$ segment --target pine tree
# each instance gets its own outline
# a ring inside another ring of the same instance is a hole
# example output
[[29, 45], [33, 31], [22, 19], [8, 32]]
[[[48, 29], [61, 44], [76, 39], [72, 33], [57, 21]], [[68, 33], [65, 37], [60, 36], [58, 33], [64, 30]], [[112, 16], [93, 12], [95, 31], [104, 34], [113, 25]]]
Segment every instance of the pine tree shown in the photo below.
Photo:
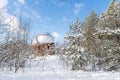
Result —
[[70, 60], [72, 64], [72, 70], [80, 70], [80, 69], [84, 70], [85, 68], [86, 62], [86, 58], [84, 54], [83, 55], [81, 51], [80, 40], [81, 42], [80, 38], [82, 37], [81, 30], [80, 30], [82, 26], [80, 22], [79, 23], [78, 18], [75, 23], [70, 25], [70, 29], [69, 33], [65, 36], [65, 39], [67, 43], [67, 47], [66, 45], [64, 48], [65, 53]]
[[115, 0], [112, 0], [112, 1], [109, 6], [107, 10], [103, 13], [99, 19], [98, 30], [99, 38], [101, 41], [100, 48], [101, 52], [99, 58], [100, 58], [100, 62], [97, 64], [101, 65], [102, 69], [107, 70], [112, 70], [119, 69], [115, 67], [118, 66], [119, 61], [120, 59], [119, 59], [120, 57], [118, 57], [120, 54], [119, 43], [120, 45], [120, 31], [119, 27], [120, 29], [120, 23], [119, 25], [120, 20], [119, 16], [120, 16], [119, 12], [120, 12], [119, 6], [118, 6], [120, 2], [116, 3]]
[[116, 0], [112, 0], [107, 10], [102, 14], [100, 18], [101, 18], [102, 24], [100, 24], [100, 25], [104, 24], [103, 29], [107, 29], [105, 28], [111, 29], [115, 29], [116, 27], [116, 25], [114, 24], [116, 20], [117, 16], [117, 12], [116, 8], [115, 4], [116, 6], [115, 1]]
[[82, 43], [85, 43], [84, 47], [85, 47], [86, 50], [87, 48], [87, 54], [88, 52], [91, 57], [91, 59], [90, 63], [92, 63], [92, 70], [95, 70], [95, 56], [97, 52], [96, 51], [97, 46], [96, 39], [95, 35], [94, 35], [96, 32], [96, 27], [98, 20], [97, 14], [93, 11], [89, 14], [91, 15], [87, 17], [84, 23], [85, 23], [84, 26], [85, 35], [84, 33], [85, 41]]

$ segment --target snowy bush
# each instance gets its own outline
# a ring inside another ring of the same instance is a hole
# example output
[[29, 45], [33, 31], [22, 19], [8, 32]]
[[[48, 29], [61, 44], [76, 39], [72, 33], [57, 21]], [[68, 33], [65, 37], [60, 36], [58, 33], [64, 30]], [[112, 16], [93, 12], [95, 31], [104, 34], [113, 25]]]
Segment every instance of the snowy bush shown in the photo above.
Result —
[[[5, 23], [2, 19], [3, 19], [5, 18], [0, 18], [1, 20], [0, 21], [0, 39], [1, 37], [0, 42], [0, 69], [3, 68], [7, 68], [11, 70], [14, 70], [16, 72], [21, 68], [23, 69], [25, 67], [27, 59], [28, 59], [29, 55], [33, 53], [32, 49], [29, 43], [30, 39], [29, 41], [29, 22], [27, 21], [22, 21], [22, 17], [20, 17], [20, 19], [18, 21], [19, 22], [14, 25], [12, 24], [13, 25], [9, 25], [9, 21], [8, 23]], [[11, 19], [11, 21], [16, 22], [16, 20], [13, 19], [15, 18]], [[1, 14], [0, 16], [1, 17]]]

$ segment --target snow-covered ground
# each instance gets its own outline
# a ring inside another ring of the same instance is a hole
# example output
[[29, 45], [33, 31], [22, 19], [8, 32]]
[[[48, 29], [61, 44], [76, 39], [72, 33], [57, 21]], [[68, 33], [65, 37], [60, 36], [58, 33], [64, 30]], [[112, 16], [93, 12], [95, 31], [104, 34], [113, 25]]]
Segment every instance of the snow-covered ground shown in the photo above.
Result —
[[27, 66], [24, 70], [24, 73], [22, 69], [20, 70], [16, 73], [5, 70], [0, 70], [0, 80], [120, 80], [120, 73], [118, 72], [93, 72], [77, 71], [72, 71], [67, 67], [63, 64], [66, 64], [61, 60], [60, 60], [59, 56], [55, 55], [51, 56], [46, 56], [46, 58], [37, 57], [36, 59], [32, 59], [31, 62], [31, 67], [29, 68], [30, 63], [28, 61], [29, 66], [28, 64]]

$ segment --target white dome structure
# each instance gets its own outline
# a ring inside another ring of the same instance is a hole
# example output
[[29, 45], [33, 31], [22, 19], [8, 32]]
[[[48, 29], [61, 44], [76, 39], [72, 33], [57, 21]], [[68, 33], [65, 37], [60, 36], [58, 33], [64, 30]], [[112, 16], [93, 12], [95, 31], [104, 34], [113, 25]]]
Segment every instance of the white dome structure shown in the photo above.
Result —
[[32, 45], [37, 44], [52, 43], [54, 43], [54, 37], [49, 34], [40, 34], [33, 40]]
[[49, 54], [50, 55], [54, 54], [54, 50], [55, 46], [54, 41], [54, 37], [49, 34], [40, 34], [33, 40], [32, 45], [34, 49], [35, 56], [39, 55], [44, 56], [45, 54]]

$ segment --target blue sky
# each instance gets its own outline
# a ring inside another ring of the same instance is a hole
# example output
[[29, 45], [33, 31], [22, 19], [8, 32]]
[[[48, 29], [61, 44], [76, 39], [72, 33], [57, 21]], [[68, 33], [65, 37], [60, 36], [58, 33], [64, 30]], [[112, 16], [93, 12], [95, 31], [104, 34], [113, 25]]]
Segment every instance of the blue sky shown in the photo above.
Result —
[[69, 28], [70, 21], [71, 22], [75, 21], [75, 18], [78, 17], [80, 21], [84, 21], [85, 17], [87, 17], [89, 15], [90, 11], [94, 10], [98, 15], [105, 11], [109, 4], [111, 0], [9, 0], [8, 3], [8, 12], [12, 15], [14, 15], [19, 16], [21, 11], [22, 11], [22, 14], [25, 19], [30, 19], [31, 32], [31, 36], [33, 37], [37, 35], [39, 33], [44, 33], [48, 32], [54, 35], [55, 36], [55, 40], [60, 41], [63, 39], [64, 35], [68, 32]]

